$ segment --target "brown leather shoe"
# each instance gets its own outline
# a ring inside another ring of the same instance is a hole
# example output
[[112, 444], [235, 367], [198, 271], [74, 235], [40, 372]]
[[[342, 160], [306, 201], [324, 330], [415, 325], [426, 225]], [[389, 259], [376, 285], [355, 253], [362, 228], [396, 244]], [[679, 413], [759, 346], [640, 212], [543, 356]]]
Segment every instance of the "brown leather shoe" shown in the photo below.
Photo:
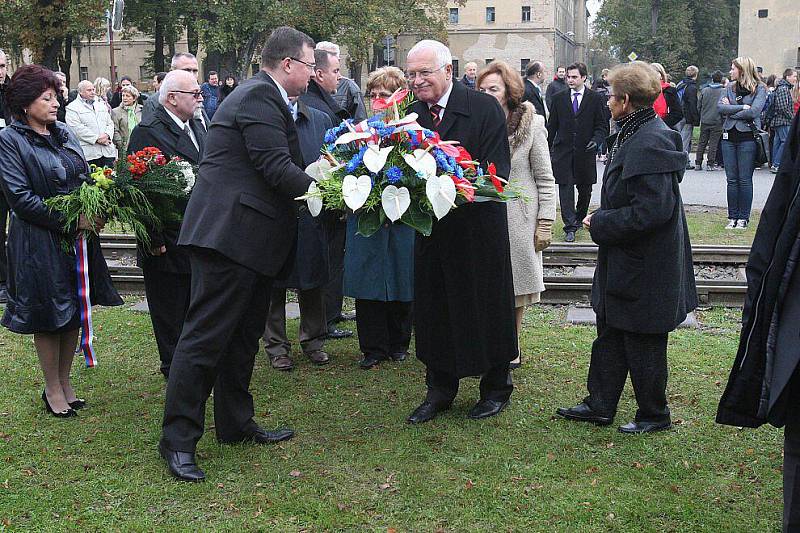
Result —
[[272, 368], [282, 371], [291, 371], [293, 368], [293, 361], [291, 357], [287, 354], [283, 355], [277, 356], [270, 356], [270, 361]]
[[306, 354], [309, 359], [316, 365], [324, 365], [330, 362], [329, 354], [322, 350], [315, 350]]

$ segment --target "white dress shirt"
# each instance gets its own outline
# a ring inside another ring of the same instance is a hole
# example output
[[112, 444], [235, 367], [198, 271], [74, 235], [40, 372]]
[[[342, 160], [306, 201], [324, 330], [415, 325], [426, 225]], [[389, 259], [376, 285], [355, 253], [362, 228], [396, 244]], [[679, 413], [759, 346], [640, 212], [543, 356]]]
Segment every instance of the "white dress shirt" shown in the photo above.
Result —
[[199, 145], [193, 131], [190, 126], [189, 121], [184, 122], [167, 108], [165, 105], [164, 108], [168, 114], [175, 122], [181, 130], [185, 130], [187, 131], [192, 142], [197, 150], [199, 151]]
[[[436, 104], [438, 104], [442, 108], [439, 112], [439, 119], [442, 120], [449, 100], [450, 95], [452, 91], [453, 85], [452, 80], [447, 90], [444, 94], [439, 100]], [[429, 110], [434, 104], [429, 104]]]

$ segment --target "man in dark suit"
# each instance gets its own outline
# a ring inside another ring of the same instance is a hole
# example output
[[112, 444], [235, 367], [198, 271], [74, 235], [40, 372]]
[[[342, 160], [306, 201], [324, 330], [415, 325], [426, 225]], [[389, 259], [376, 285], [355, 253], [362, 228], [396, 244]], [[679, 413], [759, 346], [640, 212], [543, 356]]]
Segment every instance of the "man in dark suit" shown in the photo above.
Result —
[[[199, 74], [199, 65], [196, 56], [188, 52], [178, 52], [171, 58], [171, 71], [179, 70], [187, 72], [193, 75], [197, 81]], [[146, 119], [161, 106], [158, 92], [151, 97], [144, 101], [142, 112], [143, 120]], [[204, 129], [208, 129], [211, 121], [202, 105], [195, 112], [195, 116], [200, 122]]]
[[556, 69], [556, 74], [551, 82], [547, 86], [545, 97], [545, 101], [548, 109], [552, 109], [552, 100], [555, 95], [561, 92], [565, 91], [569, 88], [565, 81], [566, 73], [566, 67], [560, 64]]
[[293, 199], [305, 193], [313, 179], [302, 171], [303, 160], [288, 97], [300, 95], [306, 88], [313, 69], [313, 40], [303, 33], [285, 26], [274, 30], [264, 45], [261, 58], [262, 70], [241, 85], [223, 101], [208, 132], [198, 177], [185, 213], [178, 244], [188, 246], [191, 269], [191, 297], [184, 327], [173, 358], [167, 389], [160, 451], [174, 477], [193, 482], [206, 477], [195, 462], [195, 448], [204, 431], [205, 405], [213, 386], [216, 436], [221, 443], [252, 442], [261, 444], [282, 441], [294, 435], [292, 430], [266, 431], [254, 422], [254, 406], [249, 387], [255, 357], [264, 328], [271, 285], [293, 263], [297, 229], [297, 206]]
[[[6, 228], [9, 212], [9, 208], [4, 195], [0, 192], [0, 303], [5, 303], [7, 299], [6, 285], [7, 275], [6, 236]], [[7, 74], [7, 57], [4, 51], [0, 49], [0, 130], [11, 122], [11, 114], [9, 109], [5, 103], [5, 92], [10, 83], [10, 79]]]
[[[324, 365], [330, 361], [329, 354], [323, 350], [328, 331], [325, 313], [325, 302], [323, 289], [329, 278], [327, 233], [324, 223], [326, 217], [313, 217], [305, 207], [300, 207], [298, 217], [298, 231], [296, 256], [291, 275], [286, 279], [274, 284], [271, 292], [268, 316], [263, 338], [266, 352], [274, 369], [285, 371], [293, 370], [294, 364], [291, 355], [291, 345], [286, 332], [286, 312], [285, 308], [287, 287], [296, 289], [300, 313], [299, 343], [304, 354], [316, 365]], [[329, 117], [323, 112], [290, 98], [293, 102], [295, 121], [304, 162], [309, 164], [319, 159], [326, 131], [332, 127]]]
[[[585, 86], [587, 67], [582, 63], [575, 63], [567, 67], [566, 77], [569, 90], [561, 92], [553, 96], [549, 120], [547, 125], [553, 172], [556, 182], [559, 186], [559, 196], [562, 219], [564, 223], [565, 241], [572, 243], [575, 239], [575, 232], [581, 227], [582, 221], [587, 214], [592, 192], [592, 186], [597, 180], [596, 163], [595, 158], [598, 148], [609, 134], [609, 125], [606, 112], [603, 107], [604, 99]], [[577, 205], [575, 199], [575, 188], [578, 192]]]
[[[507, 405], [513, 389], [508, 363], [518, 356], [513, 306], [514, 302], [506, 208], [505, 203], [481, 202], [461, 206], [434, 224], [431, 237], [417, 236], [415, 250], [415, 304], [416, 355], [427, 367], [426, 381], [428, 389], [426, 399], [409, 417], [410, 424], [426, 422], [450, 407], [457, 394], [460, 378], [481, 375], [480, 399], [467, 416], [478, 419], [496, 415]], [[457, 141], [485, 167], [493, 162], [499, 176], [510, 176], [510, 155], [504, 113], [495, 99], [453, 81], [452, 57], [446, 46], [436, 41], [425, 40], [416, 44], [408, 54], [407, 75], [417, 100], [413, 107], [421, 126], [437, 131], [442, 139]]]
[[544, 65], [539, 61], [533, 61], [526, 67], [525, 90], [523, 100], [531, 102], [537, 113], [547, 119], [548, 113], [545, 103], [542, 87], [545, 75]]
[[[332, 124], [339, 125], [343, 119], [351, 118], [348, 112], [337, 103], [334, 97], [341, 77], [339, 57], [334, 53], [318, 48], [314, 53], [316, 67], [314, 77], [309, 84], [308, 90], [299, 100], [309, 107], [319, 110], [327, 114]], [[334, 339], [344, 338], [352, 336], [353, 332], [338, 328], [337, 323], [342, 321], [344, 258], [344, 251], [346, 236], [346, 220], [339, 219], [332, 222], [329, 227], [329, 258], [330, 278], [324, 290], [328, 336]]]
[[[165, 225], [162, 232], [150, 232], [150, 250], [144, 250], [140, 247], [138, 262], [144, 273], [145, 287], [149, 310], [160, 357], [162, 374], [168, 378], [174, 352], [182, 330], [189, 302], [191, 283], [189, 256], [185, 249], [177, 246], [180, 223]], [[152, 114], [133, 129], [128, 146], [128, 154], [150, 146], [160, 149], [167, 158], [178, 157], [194, 165], [199, 165], [207, 132], [194, 116], [194, 112], [203, 102], [196, 79], [192, 74], [179, 70], [169, 72], [163, 81], [160, 96], [161, 104]], [[186, 203], [180, 206], [181, 216]]]

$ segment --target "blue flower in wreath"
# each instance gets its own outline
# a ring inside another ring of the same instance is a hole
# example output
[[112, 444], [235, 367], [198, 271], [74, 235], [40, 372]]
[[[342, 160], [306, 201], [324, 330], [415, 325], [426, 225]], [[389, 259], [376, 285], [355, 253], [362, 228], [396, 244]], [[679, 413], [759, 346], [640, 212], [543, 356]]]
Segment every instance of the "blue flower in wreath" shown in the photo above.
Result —
[[462, 167], [459, 165], [455, 165], [455, 175], [459, 178], [463, 178], [464, 176]]
[[398, 183], [403, 177], [403, 172], [400, 168], [396, 166], [392, 166], [384, 172], [385, 177], [389, 183], [394, 184]]
[[359, 151], [359, 152], [354, 155], [346, 165], [346, 169], [348, 173], [354, 172], [362, 163], [364, 154], [367, 148], [366, 146], [362, 146]]

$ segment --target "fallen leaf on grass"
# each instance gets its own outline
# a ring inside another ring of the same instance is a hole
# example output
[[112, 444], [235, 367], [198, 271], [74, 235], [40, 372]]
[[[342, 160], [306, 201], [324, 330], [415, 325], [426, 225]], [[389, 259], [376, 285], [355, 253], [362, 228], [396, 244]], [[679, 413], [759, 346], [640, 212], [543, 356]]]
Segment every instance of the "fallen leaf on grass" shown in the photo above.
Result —
[[348, 509], [348, 506], [345, 504], [341, 503], [337, 503], [337, 507], [340, 511], [344, 511]]
[[392, 484], [388, 483], [383, 483], [378, 486], [380, 490], [385, 490], [390, 488]]
[[471, 479], [468, 479], [465, 485], [465, 489], [468, 490], [472, 489], [473, 488], [475, 484], [474, 483]]
[[301, 472], [298, 470], [294, 470], [289, 473], [289, 476], [293, 477], [298, 478], [302, 476]]
[[639, 469], [643, 468], [643, 465], [639, 462], [637, 461], [632, 464], [633, 467]]

